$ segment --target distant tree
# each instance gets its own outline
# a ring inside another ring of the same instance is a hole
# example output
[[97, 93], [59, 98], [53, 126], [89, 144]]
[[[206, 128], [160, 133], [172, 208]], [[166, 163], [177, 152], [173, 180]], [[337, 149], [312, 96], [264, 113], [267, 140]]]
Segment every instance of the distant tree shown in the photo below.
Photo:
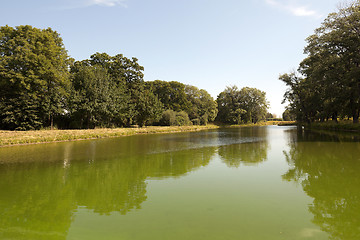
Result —
[[245, 87], [240, 90], [241, 102], [241, 108], [247, 111], [244, 114], [243, 120], [246, 122], [256, 123], [258, 122], [266, 119], [266, 115], [268, 107], [268, 103], [266, 99], [266, 93], [255, 88], [254, 88]]
[[267, 111], [268, 105], [265, 92], [263, 92], [255, 88], [251, 88], [245, 87], [240, 90], [235, 86], [231, 86], [233, 87], [228, 87], [222, 92], [218, 96], [217, 100], [219, 113], [218, 114], [217, 120], [226, 123], [235, 124], [246, 123], [250, 122], [255, 123], [265, 119]]
[[61, 38], [58, 33], [50, 28], [46, 29], [38, 29], [28, 25], [14, 28], [6, 26], [0, 28], [0, 128], [21, 130], [38, 129], [43, 126], [49, 126], [53, 127], [54, 118], [64, 113], [64, 101], [69, 83], [68, 70], [68, 56]]
[[164, 106], [164, 109], [170, 109], [176, 112], [179, 111], [184, 111], [188, 112], [191, 107], [191, 103], [187, 98], [185, 91], [185, 85], [179, 82], [173, 81], [168, 82], [166, 81], [156, 80], [154, 81], [148, 81], [144, 84], [146, 84], [146, 88], [153, 92], [157, 96]]
[[[95, 108], [96, 104], [105, 104], [100, 108], [96, 118], [90, 117], [87, 122], [92, 119], [90, 122], [92, 126], [102, 125], [109, 126], [121, 126], [135, 124], [142, 126], [148, 124], [158, 121], [161, 116], [163, 107], [161, 103], [152, 91], [146, 89], [143, 79], [143, 67], [139, 65], [136, 58], [129, 59], [120, 54], [114, 56], [110, 56], [105, 53], [96, 53], [91, 56], [89, 60], [85, 60], [81, 62], [77, 62], [72, 69], [75, 90], [88, 92], [95, 91], [90, 97], [82, 97], [83, 101], [93, 102], [89, 108]], [[79, 86], [75, 81], [80, 78], [82, 83], [89, 82], [95, 84], [93, 90], [88, 89], [87, 85], [76, 87]], [[95, 119], [100, 119], [99, 116], [103, 116], [100, 121]], [[79, 115], [84, 117], [84, 113]], [[72, 104], [75, 106], [80, 104]]]
[[73, 76], [72, 80], [74, 91], [71, 100], [71, 115], [73, 126], [91, 128], [98, 126], [110, 126], [115, 123], [114, 120], [118, 118], [119, 111], [123, 114], [127, 107], [122, 100], [124, 97], [124, 89], [120, 90], [112, 80], [106, 69], [99, 65], [87, 65], [86, 62], [77, 62], [72, 69]]
[[91, 65], [101, 65], [106, 68], [112, 79], [118, 86], [122, 86], [125, 90], [125, 94], [129, 97], [129, 101], [127, 103], [127, 114], [126, 119], [127, 125], [136, 124], [142, 125], [143, 117], [138, 116], [141, 114], [139, 111], [142, 107], [143, 103], [141, 103], [144, 94], [144, 90], [145, 84], [143, 78], [144, 67], [138, 63], [138, 59], [134, 57], [130, 59], [125, 57], [121, 54], [118, 54], [114, 56], [110, 56], [105, 53], [95, 53], [90, 57], [90, 61]]
[[230, 86], [232, 87], [227, 87], [224, 91], [219, 94], [217, 98], [218, 110], [217, 120], [224, 123], [236, 124], [240, 124], [242, 119], [242, 115], [246, 113], [246, 110], [242, 108], [241, 104], [240, 93], [239, 89], [235, 86]]
[[270, 119], [275, 117], [272, 116], [274, 115], [268, 112], [266, 115], [266, 119]]
[[292, 112], [290, 108], [286, 108], [282, 115], [283, 120], [286, 121], [295, 121], [296, 119], [296, 115]]
[[189, 85], [185, 85], [185, 92], [187, 96], [187, 98], [190, 102], [190, 107], [189, 107], [187, 112], [191, 120], [196, 119], [198, 119], [200, 124], [205, 125], [209, 122], [210, 122], [214, 121], [217, 115], [217, 105], [213, 98], [211, 96], [206, 90], [202, 89], [201, 90], [194, 86]]
[[136, 109], [138, 113], [136, 119], [136, 121], [140, 126], [149, 125], [159, 121], [162, 115], [163, 111], [163, 105], [157, 96], [153, 95], [155, 94], [149, 90], [145, 89], [139, 97], [138, 101], [136, 105]]

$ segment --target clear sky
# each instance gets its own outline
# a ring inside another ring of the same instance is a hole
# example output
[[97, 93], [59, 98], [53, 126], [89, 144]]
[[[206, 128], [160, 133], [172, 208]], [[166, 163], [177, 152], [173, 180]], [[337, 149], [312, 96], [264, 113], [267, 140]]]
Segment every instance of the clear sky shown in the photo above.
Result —
[[87, 59], [95, 52], [105, 52], [111, 55], [122, 53], [127, 57], [136, 57], [145, 69], [145, 80], [157, 80], [176, 81], [193, 85], [206, 90], [215, 98], [226, 86], [235, 85], [239, 87], [255, 87], [267, 93], [267, 98], [270, 103], [270, 112], [281, 115], [285, 107], [281, 103], [286, 86], [278, 80], [278, 75], [297, 68], [300, 61], [304, 58], [303, 49], [306, 44], [305, 40], [321, 23], [330, 12], [335, 12], [340, 1], [336, 0], [172, 0], [15, 0], [1, 1], [0, 26], [7, 25], [14, 27], [21, 25], [31, 25], [38, 28], [50, 27], [60, 33], [69, 55], [77, 60]]

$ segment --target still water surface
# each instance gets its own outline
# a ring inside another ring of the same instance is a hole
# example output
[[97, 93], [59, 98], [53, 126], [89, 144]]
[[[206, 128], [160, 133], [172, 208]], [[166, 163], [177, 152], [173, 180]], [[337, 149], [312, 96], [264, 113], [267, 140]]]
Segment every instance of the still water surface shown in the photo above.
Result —
[[305, 132], [292, 127], [262, 127], [214, 130], [192, 133], [146, 135], [96, 140], [0, 148], [0, 239], [195, 239], [338, 239], [360, 239], [360, 144], [357, 136]]

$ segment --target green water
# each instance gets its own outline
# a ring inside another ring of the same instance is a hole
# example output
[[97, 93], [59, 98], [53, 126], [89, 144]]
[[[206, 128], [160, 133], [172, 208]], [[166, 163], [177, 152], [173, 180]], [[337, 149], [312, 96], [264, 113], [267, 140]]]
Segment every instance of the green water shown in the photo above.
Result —
[[0, 239], [195, 239], [350, 239], [360, 239], [360, 145], [358, 136], [305, 132], [292, 127], [269, 126], [237, 129], [224, 129], [193, 133], [146, 135], [108, 139], [0, 148]]

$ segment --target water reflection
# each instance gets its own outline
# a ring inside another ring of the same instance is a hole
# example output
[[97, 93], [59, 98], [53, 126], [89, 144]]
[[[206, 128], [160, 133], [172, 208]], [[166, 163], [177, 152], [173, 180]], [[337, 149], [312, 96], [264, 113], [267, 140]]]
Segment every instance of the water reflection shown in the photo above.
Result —
[[171, 135], [137, 136], [125, 138], [90, 141], [16, 147], [0, 149], [0, 215], [0, 239], [66, 239], [67, 234], [75, 215], [79, 208], [85, 208], [101, 215], [110, 215], [113, 211], [124, 215], [136, 209], [141, 209], [142, 205], [147, 198], [147, 179], [153, 179], [178, 178], [209, 164], [212, 158], [218, 153], [222, 160], [230, 167], [239, 167], [241, 162], [246, 165], [262, 162], [267, 159], [267, 128], [248, 128], [237, 130], [225, 130]]
[[255, 127], [251, 128], [243, 128], [236, 131], [233, 130], [227, 133], [228, 137], [221, 140], [224, 142], [229, 141], [229, 139], [237, 139], [237, 144], [224, 144], [219, 147], [218, 153], [223, 162], [229, 167], [234, 167], [238, 168], [242, 164], [246, 166], [253, 166], [258, 164], [267, 160], [268, 142], [267, 143], [268, 128], [264, 127]]
[[[146, 200], [146, 178], [160, 178], [181, 176], [202, 166], [206, 166], [215, 152], [215, 148], [207, 148], [205, 149], [192, 149], [188, 151], [181, 151], [161, 154], [141, 155], [130, 156], [126, 158], [109, 159], [105, 161], [73, 162], [70, 167], [63, 168], [60, 162], [55, 164], [51, 162], [14, 164], [4, 164], [0, 166], [0, 190], [1, 194], [0, 201], [0, 236], [5, 238], [44, 239], [65, 239], [73, 217], [73, 213], [80, 205], [100, 214], [109, 214], [115, 211], [125, 214], [133, 209], [141, 209], [141, 203]], [[90, 155], [98, 151], [90, 152]]]
[[283, 152], [290, 167], [289, 171], [283, 175], [283, 180], [299, 182], [307, 195], [313, 198], [313, 202], [309, 207], [309, 211], [314, 215], [313, 222], [316, 224], [324, 231], [330, 234], [331, 239], [360, 239], [360, 180], [359, 176], [360, 168], [360, 144], [351, 141], [355, 136], [350, 135], [334, 137], [334, 134], [328, 135], [324, 132], [319, 133], [299, 131], [289, 132], [290, 142], [290, 151]]
[[246, 166], [253, 166], [258, 164], [267, 160], [268, 143], [265, 141], [261, 142], [247, 143], [231, 145], [227, 145], [219, 147], [218, 153], [224, 163], [229, 167], [238, 167], [242, 164]]

